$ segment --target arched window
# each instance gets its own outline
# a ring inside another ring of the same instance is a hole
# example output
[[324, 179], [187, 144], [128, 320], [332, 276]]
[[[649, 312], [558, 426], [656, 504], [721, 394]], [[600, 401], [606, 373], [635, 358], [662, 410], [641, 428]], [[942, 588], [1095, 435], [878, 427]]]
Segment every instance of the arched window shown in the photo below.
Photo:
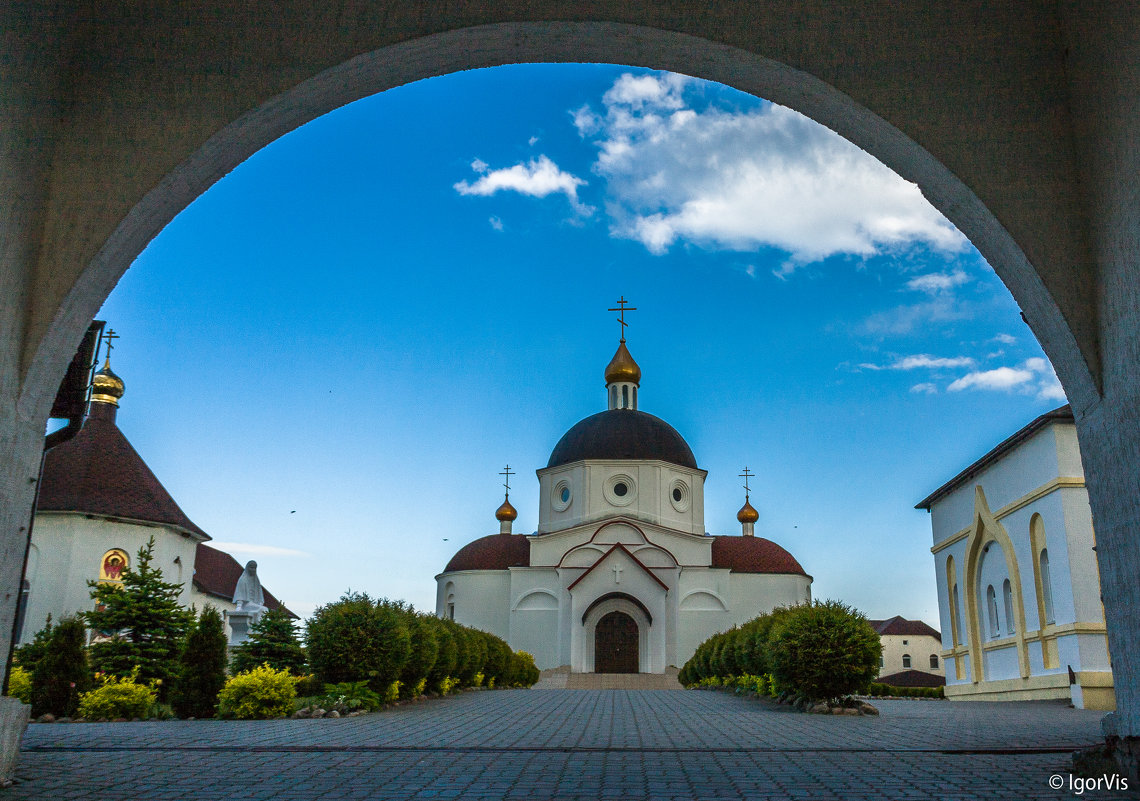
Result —
[[610, 408], [617, 409], [617, 386], [613, 384], [610, 388]]
[[1048, 552], [1046, 548], [1041, 551], [1039, 561], [1045, 619], [1045, 624], [1055, 624], [1055, 619], [1054, 615]]
[[905, 670], [911, 668], [911, 656], [908, 654], [904, 654], [902, 658], [902, 665]]
[[933, 670], [937, 670], [939, 667], [939, 657], [935, 654], [931, 654], [929, 660], [930, 668]]
[[635, 386], [632, 391], [632, 395], [633, 401], [632, 407], [635, 411], [637, 408], [637, 387]]
[[1011, 584], [1010, 579], [1005, 579], [1003, 586], [1003, 597], [1006, 628], [1006, 634], [1014, 634], [1014, 614]]
[[962, 643], [959, 592], [958, 585], [955, 583], [953, 587], [952, 609], [951, 610], [954, 645], [961, 645]]
[[629, 400], [629, 386], [622, 386], [622, 408], [628, 409], [630, 401]]
[[988, 585], [986, 592], [989, 627], [989, 633], [991, 639], [997, 638], [1000, 634], [998, 615], [998, 610], [996, 598], [996, 593], [993, 585]]

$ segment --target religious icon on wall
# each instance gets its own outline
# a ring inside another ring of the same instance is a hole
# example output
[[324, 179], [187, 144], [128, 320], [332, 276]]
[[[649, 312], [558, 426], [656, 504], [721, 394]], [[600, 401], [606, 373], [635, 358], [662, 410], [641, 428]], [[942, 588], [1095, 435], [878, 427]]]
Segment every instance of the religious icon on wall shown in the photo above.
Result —
[[122, 572], [129, 566], [129, 558], [126, 552], [121, 549], [113, 549], [104, 554], [101, 562], [99, 582], [121, 583]]

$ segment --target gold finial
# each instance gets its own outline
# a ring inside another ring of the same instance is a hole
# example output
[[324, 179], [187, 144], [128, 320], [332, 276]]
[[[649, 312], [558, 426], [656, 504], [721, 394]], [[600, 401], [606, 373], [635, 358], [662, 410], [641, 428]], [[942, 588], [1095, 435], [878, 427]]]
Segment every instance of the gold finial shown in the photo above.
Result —
[[93, 376], [91, 395], [91, 401], [118, 406], [118, 401], [125, 392], [125, 384], [110, 368], [110, 355], [113, 348], [113, 340], [120, 337], [111, 329], [103, 336], [106, 341], [107, 351], [104, 367]]
[[635, 311], [637, 307], [627, 307], [628, 301], [625, 300], [623, 294], [619, 299], [617, 308], [611, 308], [606, 311], [619, 311], [619, 323], [621, 327], [621, 333], [620, 342], [625, 343], [625, 329], [628, 324], [624, 321], [624, 315], [626, 311]]
[[499, 474], [504, 476], [505, 498], [503, 503], [496, 511], [496, 519], [503, 523], [508, 523], [514, 521], [518, 515], [517, 511], [509, 501], [509, 480], [510, 476], [516, 474], [509, 469], [509, 464]]
[[[758, 521], [759, 515], [757, 511], [750, 503], [750, 490], [749, 481], [754, 475], [746, 465], [743, 472], [739, 475], [745, 479], [744, 487], [746, 490], [746, 499], [744, 504], [737, 514], [737, 518], [740, 523], [747, 524], [753, 524]], [[746, 528], [746, 533], [751, 530]]]

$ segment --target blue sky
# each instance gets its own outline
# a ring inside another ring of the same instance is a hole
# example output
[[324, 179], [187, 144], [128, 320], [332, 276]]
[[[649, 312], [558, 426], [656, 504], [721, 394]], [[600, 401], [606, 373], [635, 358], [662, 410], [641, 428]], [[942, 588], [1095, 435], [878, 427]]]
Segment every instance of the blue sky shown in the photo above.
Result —
[[127, 385], [118, 423], [190, 517], [240, 560], [256, 558], [265, 584], [302, 616], [350, 588], [434, 608], [434, 577], [463, 543], [495, 531], [503, 464], [518, 471], [511, 497], [520, 514], [515, 531], [537, 528], [537, 478], [559, 436], [579, 419], [604, 408], [603, 370], [617, 344], [618, 324], [608, 309], [621, 294], [633, 301], [628, 344], [643, 370], [641, 407], [676, 426], [706, 470], [706, 528], [713, 534], [739, 533], [740, 471], [752, 468], [758, 534], [786, 546], [813, 576], [815, 597], [844, 599], [876, 618], [899, 614], [938, 623], [928, 516], [912, 505], [1033, 417], [1065, 402], [1051, 369], [1008, 293], [975, 249], [908, 184], [849, 143], [793, 112], [725, 87], [674, 75], [606, 65], [526, 65], [459, 73], [390, 90], [325, 115], [255, 154], [178, 216], [144, 251], [99, 313], [121, 336], [112, 363]]

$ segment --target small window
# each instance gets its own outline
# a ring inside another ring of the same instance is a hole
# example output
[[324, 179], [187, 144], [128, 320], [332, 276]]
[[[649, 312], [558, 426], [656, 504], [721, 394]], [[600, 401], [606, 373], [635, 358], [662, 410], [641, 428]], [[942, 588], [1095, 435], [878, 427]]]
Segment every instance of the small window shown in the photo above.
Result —
[[990, 639], [995, 639], [1000, 636], [1000, 632], [998, 616], [998, 610], [996, 598], [996, 593], [993, 585], [988, 585], [986, 593]]
[[567, 503], [570, 498], [570, 491], [568, 487], [562, 487], [560, 494], [560, 498], [563, 503]]
[[628, 492], [628, 485], [623, 482], [617, 482], [613, 487], [613, 492], [616, 496], [620, 497], [624, 497]]
[[447, 606], [447, 619], [454, 621], [455, 617], [455, 607], [454, 603], [449, 603]]
[[680, 503], [683, 497], [683, 491], [678, 487], [674, 487], [672, 492], [672, 496], [674, 501]]
[[931, 654], [929, 660], [931, 669], [936, 670], [939, 668], [939, 657], [935, 654]]
[[908, 640], [904, 639], [903, 641], [902, 639], [902, 643], [905, 647], [905, 645], [908, 645]]
[[904, 654], [902, 658], [902, 665], [905, 670], [911, 668], [911, 656], [908, 654]]
[[630, 404], [629, 403], [629, 386], [622, 386], [622, 408], [628, 409]]
[[1047, 549], [1042, 549], [1039, 561], [1045, 619], [1045, 624], [1051, 624], [1055, 623], [1055, 619], [1053, 605], [1053, 595], [1052, 591], [1048, 552]]
[[1006, 579], [1003, 584], [1003, 595], [1004, 609], [1006, 628], [1006, 634], [1014, 634], [1014, 614], [1011, 585], [1010, 580]]
[[885, 661], [884, 657], [880, 654], [880, 667], [881, 669], [885, 667]]

